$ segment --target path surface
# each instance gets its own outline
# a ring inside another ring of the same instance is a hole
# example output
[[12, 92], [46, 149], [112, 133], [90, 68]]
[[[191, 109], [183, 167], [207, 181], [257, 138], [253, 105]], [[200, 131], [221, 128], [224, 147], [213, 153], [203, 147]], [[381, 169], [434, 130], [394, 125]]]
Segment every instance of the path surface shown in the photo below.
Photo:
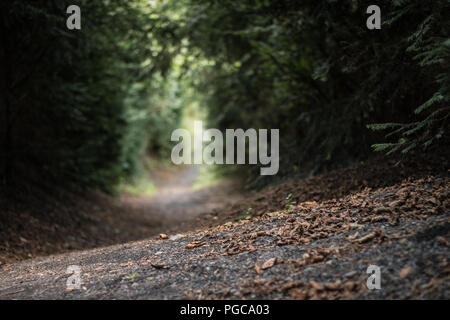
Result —
[[200, 166], [193, 165], [176, 173], [169, 173], [164, 172], [152, 177], [158, 190], [156, 194], [149, 196], [132, 196], [128, 195], [122, 196], [122, 205], [130, 207], [135, 212], [142, 212], [142, 216], [148, 216], [151, 220], [155, 222], [148, 235], [156, 235], [160, 233], [168, 233], [178, 231], [184, 231], [203, 226], [199, 218], [206, 214], [212, 213], [229, 206], [243, 198], [243, 197], [234, 181], [224, 181], [208, 187], [200, 189], [193, 189], [193, 186], [199, 174]]
[[135, 196], [123, 195], [119, 199], [99, 193], [92, 192], [77, 195], [68, 194], [58, 197], [53, 194], [38, 194], [16, 204], [4, 212], [3, 207], [0, 203], [0, 265], [37, 257], [77, 250], [84, 250], [145, 239], [164, 233], [180, 232], [219, 223], [218, 219], [202, 219], [206, 215], [219, 213], [222, 209], [243, 198], [243, 194], [238, 187], [238, 183], [229, 180], [221, 181], [202, 189], [194, 189], [193, 186], [199, 175], [200, 166], [180, 168], [167, 167], [161, 166], [151, 178], [156, 182], [158, 190], [156, 194]]
[[[243, 215], [245, 207], [230, 215], [229, 222], [213, 227], [200, 228], [195, 231], [169, 235], [167, 239], [154, 238], [119, 245], [39, 258], [2, 266], [0, 273], [0, 299], [200, 299], [211, 298], [234, 299], [322, 299], [424, 298], [445, 299], [450, 298], [450, 205], [449, 200], [450, 178], [448, 174], [406, 180], [389, 186], [363, 189], [334, 198], [332, 193], [320, 187], [320, 182], [327, 183], [338, 195], [337, 188], [331, 187], [332, 176], [302, 181], [272, 189], [251, 199], [254, 210], [252, 215]], [[178, 208], [170, 214], [181, 221], [189, 217], [197, 217], [197, 213], [190, 207], [203, 206], [203, 200], [195, 197], [197, 191], [185, 190], [183, 186], [178, 191], [168, 186], [166, 199], [146, 199], [141, 202], [132, 202], [137, 206], [154, 206], [163, 212], [173, 207]], [[379, 266], [381, 271], [381, 290], [368, 290], [366, 283], [368, 277], [367, 268], [371, 265]], [[70, 275], [65, 272], [71, 264], [81, 267], [81, 289], [68, 289], [67, 284]], [[299, 200], [294, 203], [285, 201], [287, 191], [293, 194], [287, 198]], [[324, 201], [309, 201], [322, 195], [326, 196]], [[343, 185], [342, 177], [336, 175], [336, 184]], [[188, 182], [192, 172], [184, 176]]]
[[[448, 256], [448, 248], [439, 245], [436, 237], [449, 232], [448, 216], [446, 225], [432, 229], [433, 225], [440, 225], [436, 219], [385, 229], [385, 236], [393, 236], [412, 227], [420, 231], [419, 235], [406, 236], [404, 240], [369, 247], [365, 250], [325, 258], [325, 263], [299, 264], [308, 253], [319, 254], [324, 247], [343, 245], [354, 232], [344, 233], [337, 237], [299, 246], [289, 245], [243, 252], [232, 256], [220, 254], [221, 245], [210, 237], [201, 237], [208, 244], [188, 251], [185, 246], [193, 242], [200, 235], [190, 235], [177, 240], [145, 241], [34, 260], [8, 266], [2, 272], [0, 278], [0, 298], [39, 299], [176, 299], [231, 298], [238, 299], [319, 298], [323, 292], [326, 298], [424, 298], [447, 299], [450, 293], [448, 267], [439, 257]], [[367, 278], [366, 270], [369, 264], [379, 265], [382, 269], [382, 290], [366, 291], [364, 285]], [[69, 265], [79, 265], [82, 270], [82, 286], [80, 290], [67, 290], [67, 277], [66, 270]], [[258, 274], [253, 267], [274, 258], [278, 259], [276, 265]], [[215, 234], [220, 239], [232, 237], [234, 233], [225, 231]], [[410, 267], [403, 278], [398, 275]], [[373, 228], [365, 228], [361, 231], [369, 233]], [[261, 229], [267, 228], [267, 224], [260, 224]], [[435, 235], [426, 236], [434, 230]], [[431, 222], [431, 229], [425, 226]], [[275, 224], [280, 227], [281, 220]]]

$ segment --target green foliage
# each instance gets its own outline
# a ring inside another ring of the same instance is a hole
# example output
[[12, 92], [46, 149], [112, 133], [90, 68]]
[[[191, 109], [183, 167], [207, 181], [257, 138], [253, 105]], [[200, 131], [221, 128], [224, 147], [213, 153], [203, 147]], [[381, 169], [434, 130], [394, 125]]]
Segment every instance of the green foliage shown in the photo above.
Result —
[[136, 0], [81, 1], [77, 3], [82, 9], [82, 29], [70, 31], [66, 27], [66, 8], [73, 2], [67, 1], [49, 1], [14, 0], [0, 3], [0, 20], [2, 25], [0, 55], [0, 176], [0, 182], [9, 189], [12, 184], [25, 185], [36, 185], [42, 188], [69, 187], [100, 188], [110, 192], [123, 176], [130, 176], [139, 169], [139, 160], [146, 150], [148, 138], [148, 128], [157, 107], [151, 104], [150, 95], [158, 74], [165, 75], [176, 52], [170, 49], [177, 40], [173, 35], [171, 22], [155, 15], [157, 10], [144, 1]]
[[450, 53], [450, 35], [449, 3], [445, 1], [437, 1], [430, 7], [424, 10], [420, 3], [413, 1], [405, 1], [389, 22], [390, 26], [395, 20], [406, 19], [411, 12], [422, 12], [421, 19], [417, 19], [415, 24], [411, 23], [410, 35], [404, 41], [405, 46], [401, 49], [408, 55], [408, 62], [422, 67], [417, 71], [417, 76], [421, 76], [428, 81], [422, 83], [422, 88], [418, 86], [410, 88], [418, 90], [425, 88], [428, 95], [424, 97], [425, 101], [419, 106], [413, 104], [415, 118], [411, 122], [393, 125], [388, 123], [369, 126], [373, 130], [395, 129], [386, 136], [400, 136], [397, 142], [372, 145], [376, 151], [389, 150], [389, 154], [398, 151], [406, 153], [418, 147], [426, 148], [436, 141], [442, 138], [448, 129], [448, 118], [450, 114], [450, 69], [449, 65]]
[[[280, 176], [289, 176], [301, 171], [313, 174], [366, 157], [372, 150], [404, 153], [442, 141], [448, 130], [450, 87], [450, 5], [448, 0], [382, 0], [378, 4], [382, 9], [382, 30], [368, 30], [366, 8], [373, 3], [367, 0], [247, 0], [235, 1], [187, 0], [167, 1], [124, 0], [78, 1], [82, 11], [82, 31], [69, 31], [65, 26], [67, 1], [10, 0], [0, 4], [0, 162], [0, 183], [8, 188], [13, 181], [26, 185], [100, 188], [111, 192], [118, 182], [139, 172], [146, 153], [168, 157], [170, 150], [170, 134], [181, 122], [190, 106], [202, 104], [208, 110], [209, 125], [218, 128], [280, 128]], [[264, 184], [269, 177], [259, 177], [259, 168], [248, 168], [254, 184]]]
[[[210, 116], [210, 124], [220, 128], [280, 128], [281, 175], [292, 175], [295, 167], [306, 168], [312, 173], [366, 157], [371, 152], [370, 145], [379, 150], [407, 152], [421, 145], [428, 145], [444, 135], [448, 129], [449, 69], [448, 48], [449, 38], [450, 6], [448, 1], [426, 1], [414, 0], [396, 1], [386, 0], [377, 4], [382, 8], [382, 30], [368, 30], [366, 26], [366, 9], [373, 2], [361, 0], [333, 1], [329, 0], [291, 1], [222, 1], [186, 0], [181, 2], [185, 9], [183, 24], [191, 52], [200, 49], [206, 59], [215, 63], [203, 68], [203, 81], [197, 88], [207, 94], [206, 103]], [[386, 143], [376, 144], [383, 136], [366, 128], [391, 131]], [[257, 167], [254, 172], [255, 181], [266, 178], [257, 176]], [[393, 141], [400, 134], [400, 140]]]

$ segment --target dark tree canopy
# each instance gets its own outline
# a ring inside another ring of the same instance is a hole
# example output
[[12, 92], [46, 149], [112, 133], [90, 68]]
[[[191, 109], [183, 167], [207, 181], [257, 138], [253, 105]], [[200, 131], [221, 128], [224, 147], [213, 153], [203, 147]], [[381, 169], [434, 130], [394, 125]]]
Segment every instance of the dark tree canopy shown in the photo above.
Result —
[[[67, 30], [66, 24], [68, 1], [9, 0], [0, 3], [0, 183], [5, 190], [14, 186], [100, 188], [111, 192], [119, 181], [136, 173], [143, 155], [148, 152], [166, 156], [170, 145], [170, 132], [180, 124], [185, 104], [195, 99], [206, 108], [210, 125], [219, 128], [279, 128], [281, 133], [281, 176], [289, 176], [305, 166], [314, 173], [367, 157], [373, 149], [406, 153], [445, 143], [448, 130], [450, 90], [450, 3], [446, 0], [381, 0], [378, 4], [382, 9], [382, 30], [368, 30], [366, 9], [373, 2], [362, 0], [308, 0], [302, 1], [272, 0], [213, 1], [209, 0], [149, 1], [128, 0], [77, 1], [82, 10], [82, 30]], [[259, 170], [247, 172], [256, 179]]]

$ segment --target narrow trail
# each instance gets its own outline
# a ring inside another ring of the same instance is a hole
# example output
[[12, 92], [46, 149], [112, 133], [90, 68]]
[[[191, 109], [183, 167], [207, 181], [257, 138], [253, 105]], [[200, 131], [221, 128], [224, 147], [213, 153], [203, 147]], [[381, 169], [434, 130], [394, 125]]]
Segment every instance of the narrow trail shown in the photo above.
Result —
[[218, 224], [221, 211], [244, 197], [238, 182], [230, 179], [220, 181], [201, 189], [194, 187], [201, 170], [201, 166], [190, 166], [183, 168], [160, 168], [150, 177], [157, 187], [156, 193], [149, 195], [141, 195], [121, 194], [120, 199], [96, 193], [91, 193], [78, 197], [70, 196], [65, 200], [48, 201], [49, 205], [43, 206], [38, 201], [32, 200], [30, 205], [3, 213], [0, 217], [0, 266], [11, 263], [36, 257], [121, 244], [157, 236], [162, 233], [172, 234]]
[[131, 208], [134, 212], [141, 212], [142, 215], [151, 217], [151, 220], [157, 221], [153, 229], [149, 231], [149, 235], [179, 231], [184, 231], [202, 226], [200, 216], [207, 214], [216, 212], [222, 208], [229, 206], [243, 198], [242, 194], [237, 191], [235, 183], [231, 181], [226, 181], [201, 189], [194, 189], [193, 186], [199, 175], [200, 166], [192, 165], [174, 174], [170, 174], [164, 173], [156, 174], [151, 178], [155, 183], [158, 190], [155, 194], [148, 196], [139, 196], [123, 195], [121, 201], [121, 205]]

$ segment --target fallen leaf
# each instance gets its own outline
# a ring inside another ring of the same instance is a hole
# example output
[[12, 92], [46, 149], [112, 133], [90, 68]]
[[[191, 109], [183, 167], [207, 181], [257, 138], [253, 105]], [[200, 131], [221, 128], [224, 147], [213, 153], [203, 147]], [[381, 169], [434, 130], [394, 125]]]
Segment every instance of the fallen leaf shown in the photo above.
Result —
[[374, 217], [371, 219], [371, 223], [381, 222], [388, 221], [389, 221], [389, 216], [376, 216], [378, 217]]
[[169, 267], [165, 265], [156, 263], [150, 263], [151, 265], [152, 266], [157, 269], [169, 269]]
[[364, 225], [363, 225], [356, 223], [351, 223], [348, 225], [352, 228], [364, 228]]
[[337, 282], [330, 282], [325, 284], [325, 288], [328, 290], [339, 290], [341, 286], [341, 284]]
[[400, 189], [397, 191], [397, 194], [402, 194], [409, 193], [409, 191], [407, 187], [404, 187]]
[[398, 207], [399, 207], [405, 202], [402, 200], [396, 200], [394, 201], [393, 201], [389, 203], [389, 207], [393, 208]]
[[345, 283], [344, 282], [344, 286], [347, 290], [351, 291], [355, 291], [358, 287], [358, 283], [353, 281], [349, 281]]
[[355, 240], [358, 236], [359, 238], [360, 233], [359, 235], [359, 232], [354, 233], [353, 235], [349, 235], [347, 238], [350, 240]]
[[399, 275], [401, 279], [405, 278], [412, 272], [412, 268], [410, 267], [406, 267], [408, 268], [404, 268], [400, 271]]
[[191, 243], [190, 243], [185, 246], [186, 249], [191, 249], [202, 246], [206, 244], [206, 242], [200, 241], [195, 241]]
[[311, 286], [312, 287], [317, 290], [324, 290], [324, 287], [322, 285], [315, 281], [311, 280], [309, 283]]
[[291, 297], [292, 298], [298, 300], [304, 300], [308, 297], [307, 292], [298, 288], [294, 288], [289, 290], [289, 294]]
[[365, 243], [375, 238], [375, 237], [380, 233], [376, 231], [371, 233], [370, 233], [365, 236], [361, 237], [363, 238], [358, 239], [358, 242], [361, 243]]
[[263, 270], [273, 267], [276, 261], [276, 258], [272, 258], [268, 260], [262, 265], [262, 268]]
[[274, 212], [267, 213], [268, 216], [273, 218], [277, 217], [281, 215], [281, 212], [276, 211]]

